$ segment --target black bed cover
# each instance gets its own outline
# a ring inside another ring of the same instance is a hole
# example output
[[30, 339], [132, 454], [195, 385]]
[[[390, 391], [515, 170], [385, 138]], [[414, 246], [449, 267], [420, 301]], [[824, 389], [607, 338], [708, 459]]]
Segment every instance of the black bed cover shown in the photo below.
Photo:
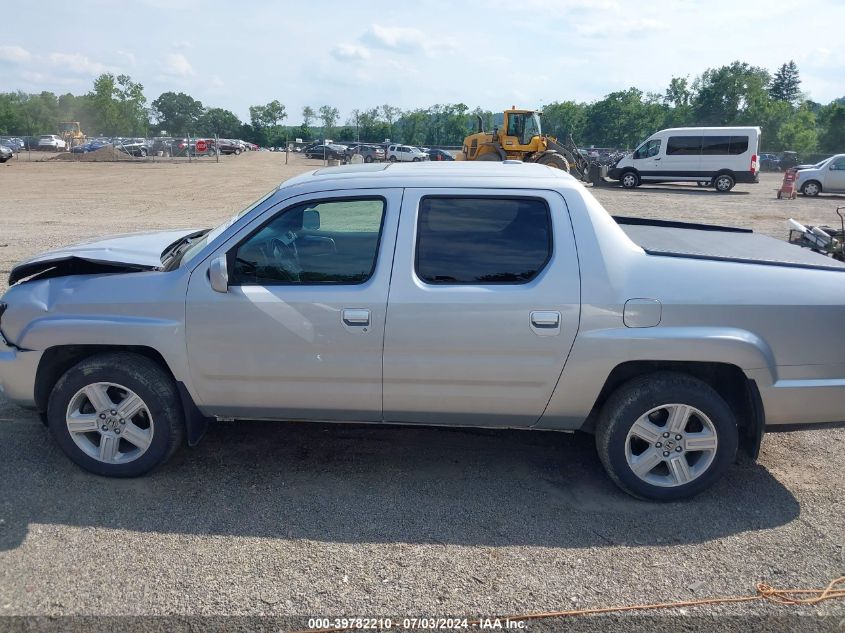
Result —
[[845, 263], [801, 247], [764, 235], [756, 234], [752, 230], [720, 226], [619, 216], [612, 216], [630, 238], [650, 255], [726, 261], [743, 263], [828, 270], [845, 272]]

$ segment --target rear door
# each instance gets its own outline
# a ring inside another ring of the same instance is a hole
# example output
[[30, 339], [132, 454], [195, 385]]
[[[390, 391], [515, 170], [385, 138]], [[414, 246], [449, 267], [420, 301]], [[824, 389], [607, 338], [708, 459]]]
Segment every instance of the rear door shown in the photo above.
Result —
[[208, 275], [209, 258], [195, 269], [189, 282], [186, 311], [187, 344], [191, 379], [202, 410], [209, 415], [263, 418], [380, 421], [382, 414], [382, 359], [385, 313], [402, 189], [372, 191], [339, 191], [298, 197], [270, 210], [220, 247], [215, 255], [228, 255], [229, 289], [223, 293], [212, 290]]
[[577, 331], [580, 311], [580, 278], [572, 229], [564, 200], [558, 192], [522, 190], [479, 190], [407, 189], [404, 197], [396, 253], [387, 316], [384, 361], [384, 418], [389, 422], [523, 427], [533, 425], [542, 414], [562, 370]]

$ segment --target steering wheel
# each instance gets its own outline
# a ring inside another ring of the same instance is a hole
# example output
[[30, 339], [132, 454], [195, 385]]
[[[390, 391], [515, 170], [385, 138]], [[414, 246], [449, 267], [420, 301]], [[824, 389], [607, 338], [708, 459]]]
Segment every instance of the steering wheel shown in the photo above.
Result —
[[301, 278], [300, 274], [302, 270], [299, 259], [295, 242], [296, 234], [290, 232], [291, 238], [289, 242], [279, 238], [271, 238], [268, 243], [270, 256], [267, 259], [273, 262], [273, 267], [278, 274], [279, 279], [283, 281], [292, 281], [299, 282]]

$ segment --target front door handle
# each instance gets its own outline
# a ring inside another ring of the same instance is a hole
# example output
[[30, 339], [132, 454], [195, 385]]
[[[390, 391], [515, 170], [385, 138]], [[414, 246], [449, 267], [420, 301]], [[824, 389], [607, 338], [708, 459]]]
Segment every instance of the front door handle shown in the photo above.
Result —
[[346, 325], [355, 326], [368, 326], [370, 323], [370, 311], [367, 309], [343, 309], [342, 314], [342, 320]]

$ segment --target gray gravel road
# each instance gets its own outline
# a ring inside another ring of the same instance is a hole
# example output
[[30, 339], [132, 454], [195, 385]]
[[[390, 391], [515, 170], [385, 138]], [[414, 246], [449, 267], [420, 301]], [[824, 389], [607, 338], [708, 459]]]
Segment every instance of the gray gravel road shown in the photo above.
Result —
[[[820, 586], [845, 572], [845, 429], [767, 436], [759, 463], [740, 462], [715, 489], [687, 503], [663, 505], [636, 501], [617, 491], [601, 470], [590, 437], [564, 434], [262, 423], [218, 423], [196, 449], [184, 450], [149, 478], [110, 481], [84, 473], [67, 461], [35, 416], [0, 399], [0, 616], [123, 615], [425, 615], [444, 614], [489, 615], [751, 593], [759, 580], [778, 586]], [[597, 193], [613, 212], [645, 213], [665, 203], [681, 218], [727, 215], [728, 199], [643, 190], [629, 196], [617, 189]], [[792, 611], [755, 603], [696, 611], [722, 630], [749, 630], [749, 620], [723, 617], [765, 613], [783, 616]], [[830, 620], [803, 619], [790, 628], [832, 630], [845, 618], [845, 600], [801, 612], [832, 615]], [[30, 243], [71, 239], [51, 225], [49, 201], [42, 188], [37, 201], [38, 235]], [[757, 195], [771, 217], [799, 214], [807, 205], [776, 207], [762, 197], [773, 193], [761, 188], [734, 198], [745, 203]], [[110, 195], [118, 200], [139, 184], [111, 168]], [[180, 196], [197, 196], [218, 173], [203, 166]], [[41, 165], [12, 173], [52, 183], [59, 172]], [[230, 169], [253, 169], [277, 157], [245, 156]], [[221, 218], [235, 204], [228, 198], [225, 206], [210, 204], [196, 215]], [[97, 229], [133, 224], [133, 218], [119, 210]], [[643, 625], [653, 630], [691, 624], [674, 616]], [[629, 629], [635, 619], [603, 619], [605, 630]], [[151, 215], [137, 221], [144, 226], [168, 225], [168, 217]], [[94, 182], [94, 168], [70, 166]], [[270, 162], [262, 178], [279, 180]], [[0, 618], [0, 630], [15, 628], [15, 621]], [[252, 171], [250, 188], [266, 189]], [[14, 231], [25, 236], [27, 228], [22, 216]], [[757, 619], [765, 631], [785, 628]], [[170, 173], [159, 166], [144, 178]]]

